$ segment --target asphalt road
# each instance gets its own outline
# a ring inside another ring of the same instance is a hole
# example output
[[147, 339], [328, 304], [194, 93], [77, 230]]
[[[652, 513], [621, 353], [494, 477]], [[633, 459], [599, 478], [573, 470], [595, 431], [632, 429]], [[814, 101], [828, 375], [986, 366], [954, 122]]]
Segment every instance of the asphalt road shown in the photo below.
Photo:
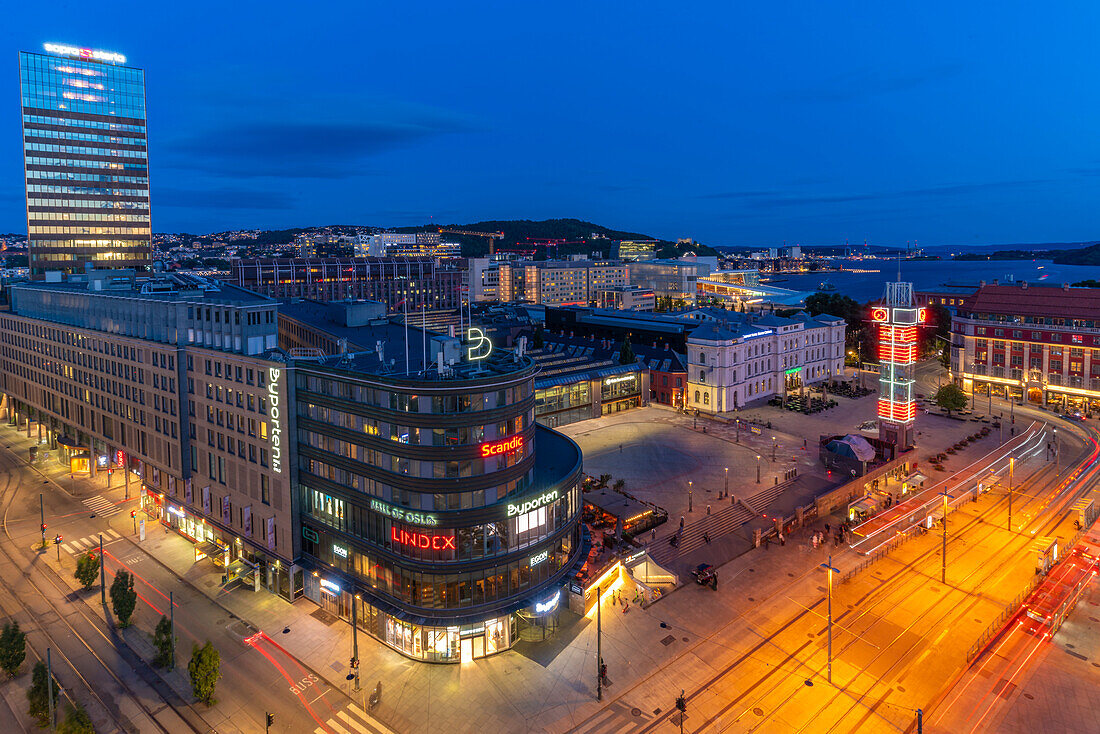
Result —
[[[60, 683], [88, 708], [99, 731], [184, 732], [265, 732], [265, 713], [276, 714], [272, 732], [371, 731], [367, 726], [339, 726], [351, 701], [270, 641], [245, 642], [254, 632], [155, 561], [129, 535], [113, 539], [107, 521], [7, 451], [0, 451], [0, 495], [5, 533], [0, 534], [0, 560], [23, 573], [4, 573], [0, 579], [0, 609], [18, 618], [36, 652], [54, 647], [54, 668]], [[119, 567], [134, 573], [139, 599], [132, 628], [121, 631], [103, 620], [98, 585], [88, 592], [72, 592], [68, 582], [75, 567], [75, 556], [62, 551], [59, 569], [56, 548], [51, 544], [46, 557], [31, 548], [41, 539], [39, 527], [39, 492], [43, 493], [48, 538], [61, 533], [65, 542], [104, 534], [108, 586]], [[191, 703], [186, 667], [192, 645], [210, 640], [221, 654], [221, 675], [214, 707]], [[138, 656], [152, 657], [151, 633], [162, 613], [167, 613], [169, 591], [174, 598], [177, 638], [177, 664], [175, 672], [155, 671]], [[162, 532], [154, 523], [151, 532]]]

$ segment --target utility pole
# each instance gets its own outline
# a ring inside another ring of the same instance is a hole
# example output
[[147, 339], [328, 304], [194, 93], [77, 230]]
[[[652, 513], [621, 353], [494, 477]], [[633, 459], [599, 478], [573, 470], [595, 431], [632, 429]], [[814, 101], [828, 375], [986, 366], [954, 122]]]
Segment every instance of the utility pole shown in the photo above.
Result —
[[103, 541], [102, 534], [99, 534], [99, 549], [100, 571], [101, 593], [101, 603], [106, 607], [106, 594], [105, 579], [105, 560], [103, 552]]
[[945, 490], [939, 493], [944, 498], [942, 524], [943, 523], [942, 543], [941, 564], [941, 583], [946, 584], [946, 556], [947, 534], [947, 525], [948, 499], [954, 497]]
[[922, 709], [917, 708], [917, 734], [923, 734], [923, 714]]
[[357, 592], [352, 599], [352, 615], [353, 649], [352, 654], [354, 663], [353, 668], [355, 676], [355, 689], [357, 692], [360, 688], [359, 663], [357, 637], [357, 601], [359, 597]]
[[601, 607], [602, 586], [598, 586], [596, 603], [597, 609], [597, 700], [602, 702], [602, 683], [603, 679], [602, 672], [602, 630]]
[[828, 639], [827, 678], [829, 683], [832, 684], [832, 598], [833, 578], [832, 574], [835, 572], [839, 573], [839, 570], [833, 567], [830, 554], [827, 562], [819, 565], [827, 570], [828, 580]]
[[52, 669], [51, 648], [47, 648], [46, 652], [47, 666], [47, 686], [48, 700], [49, 726], [52, 731], [56, 726], [54, 698], [53, 692], [54, 688], [54, 683], [52, 673]]
[[1010, 457], [1008, 495], [1008, 529], [1010, 533], [1012, 530], [1012, 506], [1013, 484], [1014, 457]]
[[175, 656], [175, 652], [174, 648], [175, 644], [174, 625], [174, 591], [169, 591], [169, 610], [170, 632], [170, 643], [171, 655], [169, 661], [168, 669], [170, 670], [174, 669]]

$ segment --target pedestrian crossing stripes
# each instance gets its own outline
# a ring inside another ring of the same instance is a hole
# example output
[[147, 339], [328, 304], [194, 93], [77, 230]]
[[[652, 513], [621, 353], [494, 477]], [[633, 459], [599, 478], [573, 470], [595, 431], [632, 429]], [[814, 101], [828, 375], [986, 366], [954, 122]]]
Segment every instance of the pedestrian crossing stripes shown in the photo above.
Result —
[[105, 498], [100, 496], [93, 496], [82, 500], [85, 505], [100, 517], [109, 517], [123, 511], [123, 507], [119, 504], [116, 504]]
[[356, 705], [352, 704], [326, 721], [324, 725], [315, 729], [314, 734], [395, 734], [392, 730], [383, 725]]
[[654, 717], [644, 713], [639, 709], [633, 708], [621, 701], [615, 701], [576, 728], [570, 730], [570, 734], [620, 734], [640, 729], [649, 724]]
[[[61, 544], [61, 549], [67, 553], [75, 555], [84, 553], [98, 548], [99, 544], [99, 534], [85, 537], [78, 540], [69, 541]], [[102, 533], [103, 537], [103, 542], [105, 546], [113, 542], [120, 540], [122, 536], [112, 529], [107, 529]]]

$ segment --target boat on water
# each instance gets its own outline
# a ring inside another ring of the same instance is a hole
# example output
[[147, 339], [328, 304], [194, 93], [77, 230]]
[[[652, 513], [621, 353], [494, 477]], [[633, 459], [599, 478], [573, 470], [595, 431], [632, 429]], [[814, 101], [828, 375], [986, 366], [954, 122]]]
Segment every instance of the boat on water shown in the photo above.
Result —
[[820, 283], [819, 282], [818, 289], [819, 292], [832, 292], [837, 290], [836, 286], [832, 284], [827, 280]]

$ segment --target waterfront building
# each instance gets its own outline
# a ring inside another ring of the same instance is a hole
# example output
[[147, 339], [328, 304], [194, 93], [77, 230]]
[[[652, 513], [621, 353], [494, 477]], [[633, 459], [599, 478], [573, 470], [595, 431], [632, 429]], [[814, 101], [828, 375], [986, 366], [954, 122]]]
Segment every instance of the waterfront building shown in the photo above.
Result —
[[674, 301], [680, 301], [694, 306], [697, 290], [696, 281], [716, 269], [715, 265], [706, 260], [680, 258], [682, 259], [658, 259], [627, 262], [629, 284], [652, 290], [657, 298], [670, 298]]
[[1020, 282], [1012, 285], [983, 285], [960, 305], [952, 321], [951, 370], [957, 383], [976, 398], [995, 394], [1070, 411], [1100, 412], [1100, 302], [1094, 289], [1085, 288], [1037, 286]]
[[303, 298], [322, 301], [355, 300], [365, 299], [379, 301], [393, 312], [456, 311], [461, 303], [465, 272], [456, 268], [445, 266], [430, 258], [280, 258], [276, 259], [235, 259], [231, 260], [229, 282], [275, 299]]
[[776, 304], [789, 306], [803, 303], [808, 293], [794, 291], [761, 284], [759, 280], [759, 271], [755, 269], [717, 271], [696, 279], [696, 302], [702, 304], [727, 306], [742, 310], [749, 306], [764, 304]]
[[293, 412], [289, 409], [289, 378], [284, 357], [276, 348], [276, 304], [272, 300], [238, 288], [195, 277], [177, 275], [137, 278], [132, 271], [95, 271], [13, 285], [10, 311], [0, 312], [0, 415], [39, 440], [35, 460], [58, 461], [74, 474], [114, 472], [139, 500], [143, 522], [159, 522], [194, 541], [196, 558], [221, 566], [230, 579], [256, 589], [265, 588], [290, 600], [303, 593], [303, 574], [293, 563], [298, 553], [292, 460]]
[[19, 62], [29, 261], [32, 278], [51, 270], [83, 272], [86, 267], [150, 269], [152, 255], [144, 71], [127, 65], [125, 57], [117, 53], [57, 44], [45, 44], [44, 53], [20, 52]]
[[655, 309], [655, 295], [651, 289], [633, 285], [623, 285], [600, 288], [596, 291], [596, 305], [600, 308], [616, 310], [625, 310], [651, 312]]

